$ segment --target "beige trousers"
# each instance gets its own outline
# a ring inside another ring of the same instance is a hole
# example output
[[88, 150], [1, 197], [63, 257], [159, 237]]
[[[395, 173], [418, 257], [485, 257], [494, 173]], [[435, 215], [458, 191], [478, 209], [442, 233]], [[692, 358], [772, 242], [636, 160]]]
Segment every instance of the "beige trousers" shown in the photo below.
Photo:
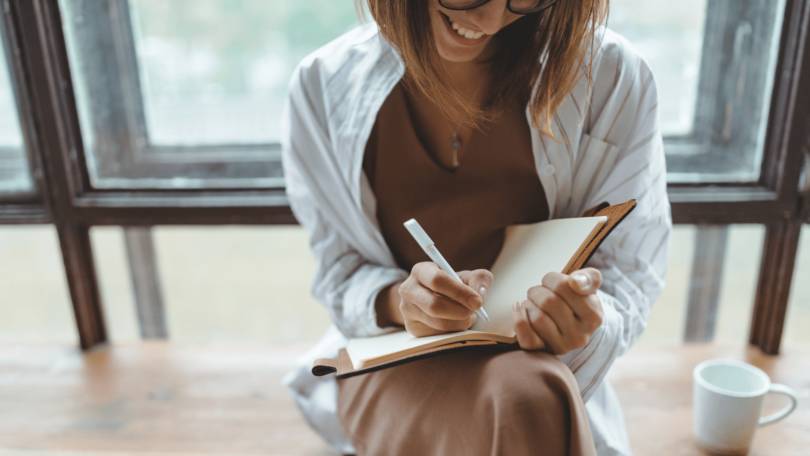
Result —
[[576, 381], [566, 365], [549, 353], [515, 350], [506, 352], [461, 352], [438, 356], [339, 381], [338, 413], [345, 432], [355, 446], [358, 456], [377, 455], [499, 455], [587, 456], [596, 455], [587, 415]]

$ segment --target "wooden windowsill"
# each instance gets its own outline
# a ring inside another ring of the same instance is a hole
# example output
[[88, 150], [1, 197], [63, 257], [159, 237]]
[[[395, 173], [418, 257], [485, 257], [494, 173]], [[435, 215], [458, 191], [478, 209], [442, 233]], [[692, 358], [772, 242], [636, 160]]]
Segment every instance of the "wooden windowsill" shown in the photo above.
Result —
[[[279, 381], [307, 347], [280, 348], [263, 345], [186, 345], [168, 342], [145, 342], [101, 347], [84, 353], [73, 347], [48, 345], [0, 346], [0, 453], [7, 455], [42, 455], [199, 454], [253, 454], [328, 455], [332, 454], [302, 420], [287, 389]], [[691, 370], [699, 361], [719, 357], [745, 360], [764, 369], [776, 381], [796, 389], [801, 402], [796, 412], [784, 421], [758, 430], [752, 454], [774, 456], [803, 454], [810, 445], [810, 409], [805, 405], [810, 396], [810, 346], [786, 347], [779, 357], [764, 356], [755, 348], [688, 345], [676, 348], [638, 348], [616, 362], [609, 375], [623, 406], [635, 455], [686, 455], [701, 454], [692, 442], [691, 419]], [[766, 412], [783, 404], [776, 399], [766, 404]]]

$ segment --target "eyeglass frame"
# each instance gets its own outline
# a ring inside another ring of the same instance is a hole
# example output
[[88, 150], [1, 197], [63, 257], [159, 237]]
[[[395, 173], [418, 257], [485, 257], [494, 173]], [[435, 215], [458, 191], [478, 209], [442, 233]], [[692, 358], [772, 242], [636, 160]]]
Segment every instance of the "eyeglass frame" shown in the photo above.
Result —
[[[538, 6], [527, 11], [517, 11], [512, 9], [511, 4], [512, 0], [507, 0], [506, 7], [507, 5], [507, 10], [514, 14], [521, 15], [535, 14], [536, 13], [541, 12], [551, 7], [559, 1], [557, 0], [550, 0], [548, 3]], [[466, 11], [474, 9], [484, 5], [485, 4], [490, 2], [492, 0], [483, 0], [468, 6], [454, 7], [446, 6], [442, 0], [438, 0], [441, 7], [455, 11]]]

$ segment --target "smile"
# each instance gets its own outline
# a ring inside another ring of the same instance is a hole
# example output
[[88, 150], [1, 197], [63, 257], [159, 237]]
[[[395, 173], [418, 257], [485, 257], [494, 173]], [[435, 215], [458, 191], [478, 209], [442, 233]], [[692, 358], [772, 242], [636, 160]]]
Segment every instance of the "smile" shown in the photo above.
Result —
[[442, 14], [452, 29], [459, 35], [467, 39], [471, 39], [476, 40], [481, 38], [487, 34], [481, 31], [475, 31], [467, 28], [455, 22], [448, 16], [443, 13]]

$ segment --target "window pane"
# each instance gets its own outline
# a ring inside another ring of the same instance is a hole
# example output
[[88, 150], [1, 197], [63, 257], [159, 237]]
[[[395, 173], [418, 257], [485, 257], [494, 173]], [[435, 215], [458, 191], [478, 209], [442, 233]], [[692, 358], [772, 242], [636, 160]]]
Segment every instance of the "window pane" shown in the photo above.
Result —
[[646, 330], [639, 339], [636, 345], [645, 346], [678, 346], [682, 344], [684, 331], [695, 240], [696, 227], [689, 225], [678, 225], [673, 228], [665, 289], [661, 296], [654, 304], [650, 313]]
[[[169, 2], [154, 0], [60, 0], [93, 186], [100, 188], [197, 188], [282, 187], [283, 179], [279, 158], [279, 119], [290, 71], [303, 56], [358, 24], [352, 0], [315, 0], [304, 2], [257, 0], [180, 0]], [[758, 178], [785, 0], [689, 0], [663, 3], [644, 0], [613, 0], [609, 26], [627, 37], [649, 61], [659, 85], [661, 126], [664, 131], [670, 182], [752, 181]]]
[[608, 26], [629, 40], [649, 64], [655, 76], [658, 89], [661, 131], [665, 135], [688, 135], [692, 133], [703, 35], [704, 19], [707, 0], [687, 0], [675, 2], [651, 2], [647, 0], [612, 0]]
[[302, 227], [154, 227], [153, 231], [169, 335], [173, 341], [255, 341], [288, 344], [317, 341], [330, 324], [329, 313], [311, 295], [311, 284], [315, 269], [315, 262], [309, 250], [307, 233]]
[[784, 7], [784, 0], [694, 0], [659, 2], [644, 0], [612, 0], [609, 27], [626, 37], [643, 55], [653, 70], [658, 87], [661, 129], [665, 136], [665, 147], [670, 182], [744, 182], [758, 180]]
[[280, 141], [279, 120], [292, 70], [304, 56], [357, 25], [356, 14], [351, 1], [326, 0], [305, 2], [254, 0], [235, 2], [228, 0], [191, 0], [167, 2], [163, 0], [133, 0], [131, 9], [136, 38], [136, 46], [141, 73], [146, 117], [150, 140], [153, 144], [184, 145], [234, 143], [270, 143]]
[[103, 227], [92, 227], [90, 231], [96, 272], [100, 290], [108, 337], [112, 343], [137, 341], [141, 339], [131, 275], [125, 242], [123, 228], [116, 226], [105, 226]]
[[7, 57], [9, 52], [3, 23], [0, 20], [0, 38], [2, 46], [0, 50], [0, 197], [7, 195], [32, 192], [34, 188], [25, 152], [17, 110], [17, 106]]
[[760, 264], [766, 228], [762, 225], [730, 225], [728, 233], [721, 286], [716, 317], [715, 342], [722, 344], [744, 345], [748, 342], [750, 333], [751, 321], [760, 271]]
[[796, 260], [786, 319], [785, 332], [785, 344], [805, 344], [810, 343], [810, 280], [807, 279], [810, 275], [810, 226], [805, 225], [802, 229], [799, 247]]
[[99, 188], [186, 188], [283, 187], [283, 177], [280, 163], [279, 120], [292, 70], [304, 56], [358, 25], [353, 0], [312, 0], [304, 2], [280, 0], [130, 0], [60, 0], [92, 186]]
[[0, 231], [0, 316], [0, 343], [32, 342], [55, 342], [77, 344], [78, 338], [56, 230], [53, 226], [1, 226]]

